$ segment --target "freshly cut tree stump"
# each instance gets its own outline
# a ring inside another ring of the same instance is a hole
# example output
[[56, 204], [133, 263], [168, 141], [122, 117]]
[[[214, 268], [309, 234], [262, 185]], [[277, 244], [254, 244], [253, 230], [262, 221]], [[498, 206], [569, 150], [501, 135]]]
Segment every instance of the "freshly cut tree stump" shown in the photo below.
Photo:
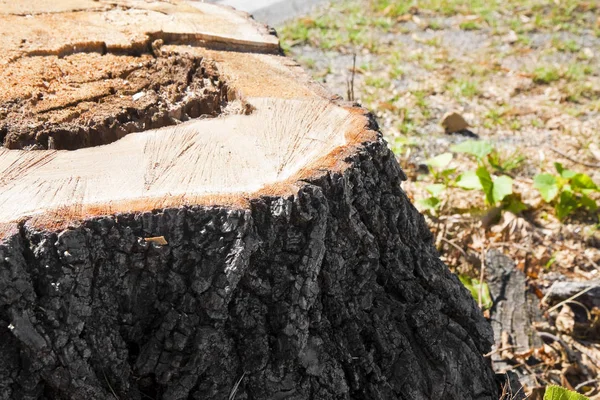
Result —
[[0, 135], [3, 145], [0, 158], [0, 399], [497, 399], [493, 372], [482, 354], [489, 351], [494, 336], [468, 292], [439, 259], [426, 224], [400, 187], [404, 175], [370, 115], [359, 107], [341, 102], [312, 81], [293, 61], [281, 56], [277, 38], [243, 14], [201, 2], [159, 1], [25, 0], [0, 2]]

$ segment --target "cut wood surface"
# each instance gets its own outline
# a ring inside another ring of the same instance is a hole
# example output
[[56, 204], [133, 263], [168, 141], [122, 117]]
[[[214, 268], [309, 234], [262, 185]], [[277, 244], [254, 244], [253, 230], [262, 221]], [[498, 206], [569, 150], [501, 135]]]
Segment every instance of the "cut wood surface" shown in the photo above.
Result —
[[[56, 222], [57, 214], [67, 220], [92, 215], [207, 202], [238, 203], [254, 192], [274, 193], [289, 190], [285, 187], [310, 176], [312, 168], [329, 168], [342, 161], [346, 153], [330, 154], [338, 147], [376, 138], [367, 128], [368, 121], [360, 110], [334, 105], [317, 85], [305, 83], [309, 80], [291, 60], [270, 54], [209, 50], [229, 43], [268, 53], [278, 50], [276, 38], [244, 16], [213, 5], [201, 3], [113, 2], [71, 1], [49, 14], [53, 3], [41, 2], [25, 13], [22, 2], [12, 2], [4, 8], [0, 30], [5, 48], [0, 74], [4, 82], [1, 93], [5, 149], [0, 149], [0, 223], [4, 224], [39, 215], [35, 223]], [[32, 149], [78, 149], [74, 151], [28, 151]], [[211, 119], [197, 119], [222, 115], [229, 115]], [[145, 131], [125, 138], [128, 133]], [[155, 131], [148, 128], [169, 126]], [[21, 30], [9, 29], [18, 24]], [[111, 143], [104, 147], [87, 147]], [[227, 201], [219, 195], [230, 195]]]
[[328, 93], [280, 52], [276, 36], [241, 12], [199, 2], [46, 0], [0, 2], [0, 261], [0, 399], [364, 399], [497, 399], [496, 380], [485, 354], [493, 343], [492, 329], [465, 288], [439, 259], [427, 226], [400, 186], [405, 175], [378, 131], [376, 122], [365, 110]]

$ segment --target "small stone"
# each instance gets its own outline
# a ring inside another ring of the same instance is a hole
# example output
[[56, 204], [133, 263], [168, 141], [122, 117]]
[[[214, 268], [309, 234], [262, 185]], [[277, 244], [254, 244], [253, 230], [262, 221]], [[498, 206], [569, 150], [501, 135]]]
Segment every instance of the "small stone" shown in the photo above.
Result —
[[145, 94], [145, 92], [139, 92], [135, 94], [132, 97], [133, 101], [136, 101], [142, 98]]
[[518, 41], [518, 35], [512, 30], [511, 30], [502, 38], [503, 42], [512, 44]]
[[469, 125], [462, 115], [456, 112], [451, 112], [445, 114], [442, 119], [441, 125], [443, 126], [446, 133], [450, 134], [465, 130], [469, 127]]
[[584, 47], [582, 50], [583, 55], [588, 59], [590, 59], [594, 57], [594, 52], [588, 47]]

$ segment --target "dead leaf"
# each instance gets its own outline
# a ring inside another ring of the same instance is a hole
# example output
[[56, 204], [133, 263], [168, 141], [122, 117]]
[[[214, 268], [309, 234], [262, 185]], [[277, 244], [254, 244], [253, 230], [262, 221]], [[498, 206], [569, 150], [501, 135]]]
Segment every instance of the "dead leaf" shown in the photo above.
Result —
[[558, 315], [555, 322], [558, 331], [567, 334], [572, 334], [575, 325], [575, 321], [574, 319], [575, 315], [573, 311], [567, 304], [562, 306], [561, 310]]
[[456, 112], [451, 112], [444, 115], [442, 119], [441, 124], [444, 128], [446, 133], [449, 134], [461, 131], [467, 129], [469, 125], [462, 115]]
[[163, 246], [168, 244], [164, 236], [160, 236], [156, 237], [149, 237], [144, 239], [146, 242], [150, 243], [154, 243], [154, 244]]

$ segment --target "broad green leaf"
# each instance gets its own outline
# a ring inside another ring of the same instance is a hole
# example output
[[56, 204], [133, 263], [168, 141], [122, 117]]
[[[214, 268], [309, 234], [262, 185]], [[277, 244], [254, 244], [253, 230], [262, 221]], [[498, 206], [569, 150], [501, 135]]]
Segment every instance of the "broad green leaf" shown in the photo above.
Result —
[[483, 191], [486, 197], [486, 200], [490, 206], [495, 204], [494, 199], [493, 186], [493, 182], [491, 176], [488, 171], [483, 165], [476, 170], [476, 174], [479, 178]]
[[583, 195], [580, 201], [582, 206], [586, 207], [589, 211], [595, 212], [598, 208], [597, 202], [586, 195]]
[[447, 166], [452, 160], [453, 156], [452, 153], [444, 153], [429, 159], [425, 161], [425, 164], [433, 168], [443, 168]]
[[555, 176], [550, 174], [538, 174], [534, 179], [534, 188], [538, 189], [543, 199], [547, 202], [551, 202], [557, 195], [559, 191], [558, 183]]
[[561, 163], [555, 162], [554, 164], [555, 168], [559, 174], [562, 178], [569, 179], [576, 175], [576, 172], [571, 170], [565, 169]]
[[503, 175], [496, 178], [493, 182], [493, 194], [494, 204], [503, 200], [507, 196], [513, 194], [513, 179], [505, 175]]
[[488, 284], [484, 282], [480, 284], [479, 280], [475, 279], [472, 279], [473, 287], [476, 291], [477, 294], [474, 297], [479, 304], [480, 298], [479, 300], [479, 295], [481, 292], [481, 303], [484, 309], [487, 309], [491, 307], [493, 303], [489, 289]]
[[555, 209], [557, 217], [561, 220], [565, 218], [575, 210], [578, 206], [577, 202], [572, 191], [562, 191], [560, 195], [558, 203], [556, 203]]
[[463, 142], [456, 145], [451, 146], [450, 150], [454, 152], [462, 153], [466, 153], [472, 155], [481, 160], [486, 156], [492, 152], [493, 148], [489, 143], [481, 141], [472, 140], [468, 140]]
[[475, 171], [466, 171], [459, 176], [457, 180], [456, 185], [461, 188], [470, 190], [473, 189], [482, 189], [481, 183]]
[[528, 206], [520, 200], [515, 196], [511, 195], [506, 197], [503, 201], [503, 208], [508, 211], [516, 215], [528, 209]]
[[589, 400], [589, 398], [580, 394], [559, 386], [552, 385], [547, 387], [545, 391], [544, 400]]
[[589, 190], [593, 191], [598, 190], [598, 187], [588, 174], [578, 173], [571, 178], [571, 185], [574, 189], [579, 191], [582, 190]]
[[433, 197], [438, 197], [446, 188], [447, 187], [443, 184], [434, 184], [427, 186], [426, 189]]
[[430, 198], [422, 199], [418, 200], [418, 204], [419, 204], [424, 208], [430, 210], [435, 210], [439, 207], [441, 202], [439, 198], [433, 197], [428, 197]]
[[487, 283], [480, 284], [477, 279], [471, 278], [465, 275], [459, 275], [459, 279], [464, 286], [468, 289], [473, 297], [478, 304], [479, 302], [479, 295], [481, 289], [481, 303], [483, 307], [487, 309], [491, 307], [493, 303], [489, 289]]
[[456, 168], [447, 168], [449, 169], [445, 169], [438, 174], [443, 178], [445, 178], [449, 179], [452, 174], [456, 171]]

